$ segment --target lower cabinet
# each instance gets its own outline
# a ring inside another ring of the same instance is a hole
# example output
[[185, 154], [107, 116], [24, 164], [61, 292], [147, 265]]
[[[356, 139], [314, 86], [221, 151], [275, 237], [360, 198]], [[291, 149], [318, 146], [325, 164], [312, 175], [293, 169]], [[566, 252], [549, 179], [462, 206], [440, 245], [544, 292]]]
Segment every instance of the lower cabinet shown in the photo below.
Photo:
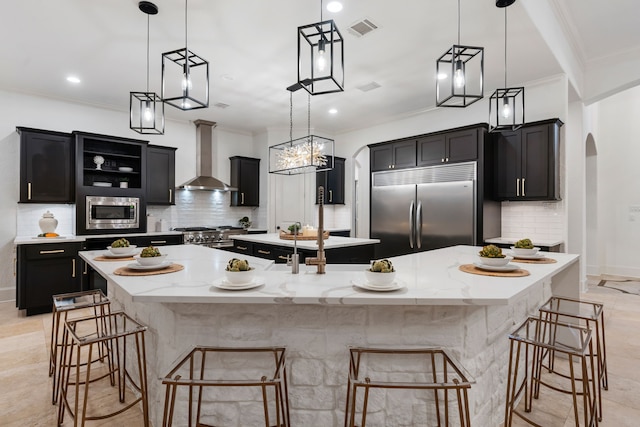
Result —
[[82, 266], [77, 252], [82, 249], [82, 242], [72, 242], [70, 243], [61, 243], [33, 244], [19, 245], [17, 249], [17, 269], [16, 306], [20, 309], [25, 309], [27, 315], [31, 315], [49, 312], [52, 310], [52, 296], [57, 294], [80, 291], [82, 287]]
[[[234, 240], [234, 248], [225, 248], [233, 252], [271, 260], [277, 263], [286, 263], [288, 258], [294, 251], [293, 247], [242, 241], [243, 240]], [[328, 263], [333, 264], [369, 264], [374, 257], [374, 244], [369, 245], [360, 245], [356, 246], [326, 249], [325, 254]], [[313, 250], [297, 248], [300, 260], [300, 264], [304, 264], [306, 258], [316, 257], [317, 253]]]

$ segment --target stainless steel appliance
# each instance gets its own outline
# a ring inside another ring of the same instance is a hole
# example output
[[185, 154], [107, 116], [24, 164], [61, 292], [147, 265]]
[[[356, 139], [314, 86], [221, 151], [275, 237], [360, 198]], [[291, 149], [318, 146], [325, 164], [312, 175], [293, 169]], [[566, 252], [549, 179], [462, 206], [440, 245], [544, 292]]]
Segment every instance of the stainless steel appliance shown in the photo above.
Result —
[[376, 248], [376, 258], [388, 257], [461, 244], [474, 245], [478, 243], [477, 235], [477, 188], [476, 184], [477, 172], [476, 161], [458, 164], [372, 173], [370, 237], [382, 241]]
[[86, 207], [85, 224], [86, 230], [108, 230], [135, 229], [139, 227], [140, 223], [139, 219], [140, 215], [140, 199], [136, 197], [116, 197], [86, 196]]
[[241, 234], [247, 234], [247, 230], [240, 227], [227, 226], [207, 227], [201, 226], [203, 227], [188, 227], [174, 228], [174, 230], [183, 232], [183, 240], [184, 244], [191, 244], [200, 245], [212, 248], [216, 248], [233, 247], [234, 243], [230, 236]]

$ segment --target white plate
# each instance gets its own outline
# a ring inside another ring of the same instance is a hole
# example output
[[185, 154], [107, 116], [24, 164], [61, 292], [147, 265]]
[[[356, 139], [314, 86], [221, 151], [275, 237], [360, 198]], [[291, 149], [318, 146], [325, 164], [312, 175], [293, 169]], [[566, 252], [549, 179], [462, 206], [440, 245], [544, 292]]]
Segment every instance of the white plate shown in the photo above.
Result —
[[118, 167], [118, 170], [124, 172], [132, 172], [133, 170], [133, 168], [131, 167]]
[[100, 187], [112, 187], [112, 183], [110, 182], [93, 182], [93, 186]]
[[174, 264], [170, 261], [165, 261], [161, 263], [156, 265], [150, 265], [144, 266], [137, 263], [132, 263], [127, 265], [126, 267], [130, 269], [137, 270], [154, 270], [166, 268]]
[[533, 260], [537, 259], [541, 259], [545, 258], [545, 255], [540, 253], [537, 253], [533, 255], [516, 255], [514, 252], [513, 256], [516, 260], [517, 258], [524, 259], [529, 259]]
[[242, 290], [251, 289], [262, 285], [265, 283], [263, 278], [256, 277], [251, 281], [244, 284], [235, 284], [230, 282], [225, 279], [219, 280], [212, 284], [214, 287], [225, 290]]
[[397, 281], [395, 281], [388, 285], [382, 286], [372, 285], [365, 281], [353, 280], [350, 282], [355, 286], [362, 289], [381, 292], [385, 292], [398, 290], [404, 288], [405, 286]]
[[102, 255], [106, 258], [124, 258], [131, 257], [135, 255], [137, 251], [136, 250], [132, 250], [131, 252], [124, 254], [114, 254], [110, 252], [107, 252]]
[[486, 265], [479, 263], [474, 263], [474, 265], [478, 268], [489, 271], [504, 272], [514, 271], [520, 268], [519, 266], [512, 264], [508, 264], [504, 266], [494, 266]]

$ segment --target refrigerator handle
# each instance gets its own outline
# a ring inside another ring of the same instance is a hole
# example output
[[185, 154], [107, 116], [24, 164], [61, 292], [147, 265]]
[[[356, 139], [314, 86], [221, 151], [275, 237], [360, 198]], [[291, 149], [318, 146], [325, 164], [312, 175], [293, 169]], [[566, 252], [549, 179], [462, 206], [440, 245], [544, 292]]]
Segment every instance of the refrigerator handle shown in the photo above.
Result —
[[421, 249], [422, 229], [422, 203], [423, 202], [419, 201], [417, 206], [416, 225], [415, 227], [417, 231], [416, 232], [416, 244], [418, 249]]
[[409, 234], [409, 244], [411, 249], [415, 248], [414, 247], [415, 224], [414, 213], [414, 209], [415, 205], [413, 199], [410, 204], [409, 211], [409, 223], [410, 227]]

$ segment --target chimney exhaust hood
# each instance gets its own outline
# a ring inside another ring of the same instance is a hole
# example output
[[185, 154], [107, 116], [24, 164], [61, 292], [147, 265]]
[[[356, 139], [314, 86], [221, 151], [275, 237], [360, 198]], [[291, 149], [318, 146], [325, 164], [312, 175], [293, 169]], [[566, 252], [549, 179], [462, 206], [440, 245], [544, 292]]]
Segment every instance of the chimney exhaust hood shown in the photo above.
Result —
[[212, 171], [213, 136], [212, 132], [217, 123], [203, 120], [194, 121], [196, 128], [196, 161], [197, 159], [196, 177], [186, 182], [178, 187], [180, 189], [214, 191], [237, 191], [237, 188], [233, 187], [214, 177]]

